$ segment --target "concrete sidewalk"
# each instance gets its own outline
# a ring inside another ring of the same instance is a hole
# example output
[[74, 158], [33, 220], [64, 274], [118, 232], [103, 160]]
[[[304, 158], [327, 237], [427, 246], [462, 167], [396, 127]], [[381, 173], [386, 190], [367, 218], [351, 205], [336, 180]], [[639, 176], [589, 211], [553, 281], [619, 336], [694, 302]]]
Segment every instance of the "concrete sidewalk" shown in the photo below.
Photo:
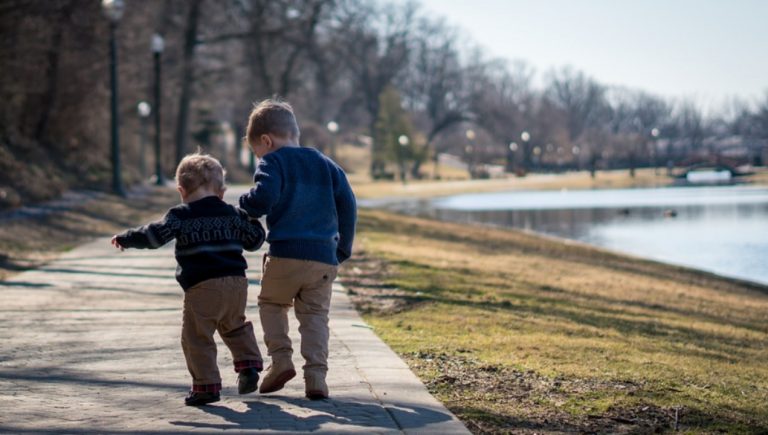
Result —
[[[71, 251], [44, 268], [19, 274], [0, 284], [0, 433], [218, 433], [222, 432], [253, 433], [468, 433], [467, 429], [426, 391], [422, 383], [358, 316], [340, 285], [335, 287], [331, 312], [330, 399], [316, 402], [306, 400], [300, 373], [283, 391], [269, 395], [237, 395], [231, 356], [219, 338], [219, 366], [223, 377], [222, 401], [202, 408], [187, 407], [182, 403], [190, 382], [180, 347], [182, 292], [174, 278], [175, 263], [171, 246], [155, 251], [129, 250], [121, 253], [110, 246], [108, 239], [100, 239]], [[247, 316], [258, 326], [256, 299], [260, 275], [260, 254], [249, 254], [251, 288]], [[298, 345], [297, 326], [294, 320], [291, 332]], [[296, 345], [297, 368], [303, 364]], [[261, 330], [256, 333], [264, 353]]]

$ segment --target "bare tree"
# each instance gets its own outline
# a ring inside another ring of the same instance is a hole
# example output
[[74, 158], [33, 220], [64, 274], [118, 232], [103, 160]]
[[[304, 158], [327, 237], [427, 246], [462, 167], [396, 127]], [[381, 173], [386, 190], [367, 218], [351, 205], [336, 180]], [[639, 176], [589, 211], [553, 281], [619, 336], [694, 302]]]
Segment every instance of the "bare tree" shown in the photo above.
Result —
[[201, 4], [202, 0], [190, 0], [186, 22], [181, 69], [181, 87], [179, 97], [178, 115], [176, 126], [176, 147], [175, 162], [179, 163], [187, 151], [187, 143], [189, 135], [189, 107], [192, 96], [194, 73], [195, 49], [198, 43], [198, 30], [200, 15]]
[[625, 158], [631, 174], [634, 178], [636, 165], [641, 157], [650, 164], [655, 164], [656, 158], [655, 144], [651, 133], [666, 124], [669, 113], [669, 107], [664, 101], [643, 92], [635, 91], [624, 88], [614, 88], [607, 91], [607, 97], [610, 102], [610, 116], [608, 125], [613, 136], [614, 147]]
[[533, 97], [530, 86], [530, 82], [533, 74], [531, 69], [525, 62], [517, 61], [510, 65], [503, 62], [490, 63], [483, 74], [475, 75], [472, 81], [476, 89], [473, 93], [472, 110], [475, 116], [475, 123], [481, 126], [490, 133], [498, 145], [502, 155], [506, 157], [508, 171], [513, 171], [513, 156], [512, 143], [520, 143], [519, 148], [524, 154], [523, 164], [526, 168], [530, 168], [532, 143], [528, 138], [524, 141], [520, 140], [522, 132], [526, 131], [530, 135], [531, 124], [528, 112], [532, 109]]
[[684, 159], [688, 158], [698, 149], [702, 147], [702, 143], [705, 133], [705, 127], [702, 113], [692, 100], [683, 100], [679, 104], [674, 113], [674, 120], [678, 134], [679, 141], [679, 145], [681, 149], [681, 154], [680, 158]]
[[[347, 29], [348, 40], [344, 52], [344, 60], [350, 69], [368, 115], [368, 130], [371, 137], [376, 137], [376, 124], [380, 109], [380, 95], [405, 68], [409, 60], [412, 48], [412, 33], [416, 7], [412, 2], [403, 6], [391, 4], [381, 7], [371, 1], [365, 0], [353, 0], [343, 3], [338, 25]], [[373, 142], [370, 174], [375, 178], [385, 173], [385, 158], [383, 144]]]
[[[565, 67], [559, 70], [553, 70], [549, 75], [549, 83], [545, 92], [548, 97], [565, 111], [566, 117], [566, 125], [570, 142], [584, 150], [583, 136], [586, 130], [599, 125], [601, 120], [605, 116], [607, 106], [604, 94], [604, 87], [582, 73], [575, 71], [569, 67]], [[592, 143], [589, 150], [590, 156], [589, 160], [591, 173], [594, 178], [596, 168], [596, 164], [599, 152], [596, 144]]]
[[[434, 165], [433, 177], [438, 179], [438, 151], [435, 140], [438, 135], [452, 127], [471, 118], [467, 81], [467, 72], [461, 61], [457, 46], [457, 34], [442, 21], [434, 21], [425, 18], [420, 20], [414, 39], [414, 53], [408, 69], [405, 82], [403, 86], [408, 104], [413, 112], [425, 115], [426, 148], [431, 148]], [[417, 176], [420, 170], [421, 160], [417, 158], [411, 170], [413, 176]]]

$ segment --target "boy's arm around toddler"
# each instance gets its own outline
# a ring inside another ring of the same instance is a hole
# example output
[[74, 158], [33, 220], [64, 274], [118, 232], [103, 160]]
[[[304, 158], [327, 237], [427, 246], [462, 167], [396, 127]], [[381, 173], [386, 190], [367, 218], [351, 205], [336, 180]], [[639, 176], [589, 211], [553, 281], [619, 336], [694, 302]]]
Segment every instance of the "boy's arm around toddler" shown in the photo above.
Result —
[[248, 251], [256, 251], [262, 246], [265, 240], [266, 236], [265, 230], [261, 224], [256, 218], [251, 218], [243, 209], [238, 209], [238, 211], [245, 224], [242, 238], [243, 248]]
[[267, 215], [280, 198], [282, 181], [277, 161], [268, 157], [259, 160], [254, 176], [254, 180], [255, 186], [239, 198], [239, 206], [246, 211], [249, 216], [256, 218]]

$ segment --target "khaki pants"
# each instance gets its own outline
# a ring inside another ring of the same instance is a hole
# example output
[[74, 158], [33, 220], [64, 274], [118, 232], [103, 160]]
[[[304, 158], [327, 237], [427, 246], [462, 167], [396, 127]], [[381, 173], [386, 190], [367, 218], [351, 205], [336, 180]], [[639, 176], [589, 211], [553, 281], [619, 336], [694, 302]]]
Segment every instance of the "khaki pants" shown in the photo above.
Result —
[[336, 276], [338, 267], [320, 262], [265, 256], [259, 301], [259, 310], [265, 341], [269, 354], [273, 360], [290, 360], [293, 352], [291, 340], [288, 335], [289, 326], [287, 312], [291, 306], [295, 304], [295, 314], [300, 326], [299, 331], [301, 338], [301, 353], [306, 363], [303, 368], [305, 377], [313, 376], [325, 379], [327, 368], [329, 334], [328, 321], [332, 284]]
[[181, 342], [188, 369], [193, 379], [193, 391], [209, 391], [216, 392], [221, 389], [221, 379], [217, 364], [217, 350], [213, 335], [216, 330], [232, 354], [236, 373], [242, 369], [252, 367], [262, 370], [262, 357], [258, 348], [251, 322], [246, 321], [245, 313], [248, 281], [245, 277], [232, 276], [206, 280], [185, 291]]

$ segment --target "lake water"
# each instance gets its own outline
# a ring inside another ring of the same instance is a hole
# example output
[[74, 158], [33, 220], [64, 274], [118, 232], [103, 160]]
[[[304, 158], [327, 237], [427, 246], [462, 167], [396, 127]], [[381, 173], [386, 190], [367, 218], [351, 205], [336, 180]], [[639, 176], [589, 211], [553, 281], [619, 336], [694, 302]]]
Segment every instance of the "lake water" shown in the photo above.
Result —
[[768, 188], [752, 186], [723, 186], [719, 187], [680, 187], [644, 189], [557, 191], [523, 191], [460, 195], [430, 200], [371, 204], [449, 221], [478, 223], [523, 229], [564, 238], [573, 239], [617, 251], [674, 264], [678, 264], [768, 285]]

